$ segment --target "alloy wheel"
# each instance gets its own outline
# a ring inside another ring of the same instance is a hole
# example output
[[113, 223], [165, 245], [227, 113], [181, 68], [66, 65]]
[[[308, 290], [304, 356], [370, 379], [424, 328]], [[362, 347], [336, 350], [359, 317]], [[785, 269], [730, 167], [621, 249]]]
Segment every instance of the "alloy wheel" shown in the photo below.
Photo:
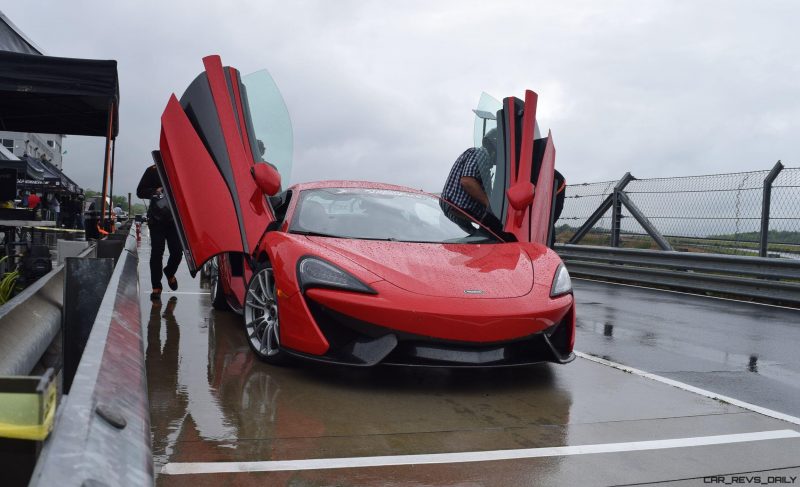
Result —
[[275, 290], [276, 286], [273, 272], [271, 267], [265, 267], [253, 275], [248, 286], [244, 309], [245, 328], [250, 345], [259, 356], [266, 359], [277, 358], [280, 352], [279, 316]]

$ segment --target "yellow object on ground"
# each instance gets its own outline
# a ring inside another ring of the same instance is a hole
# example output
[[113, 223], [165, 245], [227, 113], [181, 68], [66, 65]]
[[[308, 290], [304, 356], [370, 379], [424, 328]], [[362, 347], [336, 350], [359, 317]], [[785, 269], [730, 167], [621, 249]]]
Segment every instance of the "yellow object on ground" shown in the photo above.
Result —
[[56, 407], [56, 385], [52, 369], [49, 369], [42, 377], [0, 377], [0, 437], [9, 438], [42, 441], [47, 437], [53, 426]]
[[35, 226], [30, 228], [42, 231], [47, 231], [63, 233], [84, 233], [85, 230], [54, 227], [49, 227]]

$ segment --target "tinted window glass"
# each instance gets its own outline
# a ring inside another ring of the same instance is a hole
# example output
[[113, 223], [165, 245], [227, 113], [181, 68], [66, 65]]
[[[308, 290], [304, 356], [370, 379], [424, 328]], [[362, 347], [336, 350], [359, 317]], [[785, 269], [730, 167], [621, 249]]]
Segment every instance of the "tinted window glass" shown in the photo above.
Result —
[[[497, 148], [503, 149], [498, 146], [496, 113], [502, 108], [502, 103], [490, 95], [482, 93], [477, 106], [473, 111], [475, 115], [473, 136], [475, 147], [482, 147], [493, 146], [493, 150], [489, 152], [497, 161]], [[502, 215], [503, 198], [506, 187], [506, 173], [504, 164], [493, 164], [490, 173], [490, 181], [484, 183], [484, 188], [490, 201], [490, 206], [495, 215]]]
[[275, 166], [281, 176], [282, 186], [286, 187], [290, 185], [293, 153], [293, 134], [290, 116], [280, 91], [267, 70], [262, 70], [242, 77], [242, 82], [244, 86], [255, 140], [251, 142], [254, 160], [268, 162]]

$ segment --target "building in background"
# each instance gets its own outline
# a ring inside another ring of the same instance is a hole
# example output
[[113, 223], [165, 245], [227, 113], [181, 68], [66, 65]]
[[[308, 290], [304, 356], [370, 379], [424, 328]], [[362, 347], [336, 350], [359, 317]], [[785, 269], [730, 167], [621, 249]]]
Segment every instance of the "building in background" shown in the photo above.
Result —
[[0, 145], [19, 158], [21, 158], [25, 155], [41, 160], [43, 158], [58, 168], [62, 170], [62, 143], [65, 136], [54, 134], [43, 134], [0, 131]]

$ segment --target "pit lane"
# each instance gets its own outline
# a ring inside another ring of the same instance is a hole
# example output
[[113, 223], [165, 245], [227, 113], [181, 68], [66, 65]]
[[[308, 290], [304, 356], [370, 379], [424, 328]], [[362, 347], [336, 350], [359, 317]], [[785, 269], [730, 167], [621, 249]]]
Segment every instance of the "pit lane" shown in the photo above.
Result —
[[302, 363], [289, 367], [272, 367], [258, 361], [246, 345], [240, 316], [211, 310], [208, 291], [198, 279], [192, 280], [182, 264], [179, 292], [165, 292], [160, 306], [149, 303], [149, 249], [145, 230], [139, 253], [143, 319], [148, 321], [146, 351], [154, 459], [158, 485], [611, 485], [685, 480], [690, 486], [707, 476], [761, 472], [763, 478], [800, 473], [800, 425], [772, 417], [583, 358], [565, 366], [548, 364], [510, 369], [460, 370], [386, 367], [359, 369]]

